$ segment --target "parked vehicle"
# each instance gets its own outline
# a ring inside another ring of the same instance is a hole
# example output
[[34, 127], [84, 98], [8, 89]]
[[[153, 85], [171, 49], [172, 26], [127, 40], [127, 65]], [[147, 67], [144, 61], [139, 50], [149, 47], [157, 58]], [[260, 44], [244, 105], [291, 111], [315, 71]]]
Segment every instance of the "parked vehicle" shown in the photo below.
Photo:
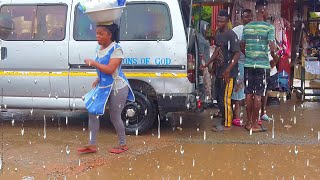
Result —
[[[11, 109], [65, 109], [76, 110], [85, 109], [82, 96], [89, 91], [96, 77], [96, 71], [83, 63], [85, 58], [95, 57], [97, 46], [95, 38], [95, 24], [78, 8], [79, 0], [66, 0], [59, 3], [55, 0], [2, 0], [0, 11], [1, 58], [0, 65], [0, 104], [2, 110]], [[136, 97], [136, 103], [127, 103], [122, 114], [128, 133], [135, 133], [137, 128], [140, 134], [150, 128], [156, 118], [163, 119], [168, 112], [185, 111], [200, 111], [204, 106], [204, 98], [200, 89], [202, 84], [197, 43], [193, 30], [189, 28], [187, 23], [190, 19], [188, 7], [192, 7], [183, 0], [128, 0], [120, 21], [120, 38], [125, 57], [122, 66]]]

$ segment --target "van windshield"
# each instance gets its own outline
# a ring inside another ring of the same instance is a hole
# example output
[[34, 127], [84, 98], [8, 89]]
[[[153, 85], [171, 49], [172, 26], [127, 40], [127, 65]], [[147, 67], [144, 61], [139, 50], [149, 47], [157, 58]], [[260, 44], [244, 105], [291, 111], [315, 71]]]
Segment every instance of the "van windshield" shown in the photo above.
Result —
[[[120, 22], [120, 40], [125, 41], [135, 41], [148, 40], [152, 41], [161, 40], [170, 40], [172, 36], [172, 30], [171, 19], [167, 5], [160, 3], [129, 3], [124, 10]], [[76, 7], [75, 18], [74, 33], [73, 35], [75, 40], [80, 41], [91, 41], [96, 40], [95, 31], [95, 23], [90, 20], [89, 17], [77, 8]]]

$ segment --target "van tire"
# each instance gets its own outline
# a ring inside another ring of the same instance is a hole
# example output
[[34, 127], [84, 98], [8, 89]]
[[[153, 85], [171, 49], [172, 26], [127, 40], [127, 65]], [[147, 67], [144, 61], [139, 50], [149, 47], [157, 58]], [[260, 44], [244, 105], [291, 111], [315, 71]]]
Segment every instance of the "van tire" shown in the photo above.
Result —
[[[126, 130], [126, 134], [142, 134], [142, 133], [147, 131], [153, 124], [156, 117], [156, 112], [154, 108], [155, 106], [153, 103], [153, 101], [149, 99], [146, 95], [137, 91], [133, 90], [135, 97], [135, 102], [130, 102], [126, 104], [121, 114], [121, 117], [124, 123]], [[132, 118], [127, 116], [127, 112], [131, 110], [129, 109], [134, 110], [135, 114]]]

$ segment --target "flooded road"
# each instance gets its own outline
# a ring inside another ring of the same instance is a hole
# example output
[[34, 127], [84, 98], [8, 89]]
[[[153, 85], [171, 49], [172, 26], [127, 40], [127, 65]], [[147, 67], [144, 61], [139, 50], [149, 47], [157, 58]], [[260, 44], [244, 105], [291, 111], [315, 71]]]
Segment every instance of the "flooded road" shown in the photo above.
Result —
[[174, 114], [172, 118], [176, 120], [177, 127], [171, 127], [161, 124], [160, 135], [156, 126], [149, 131], [139, 136], [128, 136], [128, 145], [130, 149], [126, 153], [119, 155], [110, 154], [109, 150], [116, 145], [117, 139], [114, 129], [107, 120], [101, 122], [101, 128], [98, 137], [98, 152], [94, 154], [79, 155], [75, 149], [88, 142], [87, 115], [83, 112], [37, 111], [24, 110], [22, 111], [12, 110], [0, 113], [0, 179], [129, 179], [242, 179], [320, 179], [320, 146], [319, 142], [320, 138], [320, 104], [316, 102], [308, 102], [302, 103], [291, 100], [284, 102], [279, 106], [267, 106], [268, 114], [273, 116], [274, 121], [263, 123], [269, 130], [265, 133], [257, 133], [251, 134], [242, 127], [235, 127], [230, 131], [215, 133], [210, 130], [215, 119], [210, 116], [217, 110], [208, 110], [201, 114], [183, 113]]

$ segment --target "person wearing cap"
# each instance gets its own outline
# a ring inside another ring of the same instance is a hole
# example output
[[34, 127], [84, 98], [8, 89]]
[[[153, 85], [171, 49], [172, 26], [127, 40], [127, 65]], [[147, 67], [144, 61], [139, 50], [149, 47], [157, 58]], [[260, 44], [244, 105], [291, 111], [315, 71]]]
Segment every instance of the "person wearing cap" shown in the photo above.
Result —
[[110, 150], [111, 153], [119, 154], [128, 150], [126, 143], [125, 128], [121, 117], [121, 113], [127, 100], [134, 101], [135, 97], [127, 79], [122, 71], [121, 66], [122, 59], [124, 58], [122, 49], [119, 43], [119, 26], [111, 22], [106, 24], [98, 24], [96, 28], [96, 38], [99, 45], [99, 48], [95, 59], [85, 59], [85, 64], [92, 67], [96, 68], [98, 76], [96, 80], [92, 85], [93, 89], [84, 96], [85, 105], [89, 113], [89, 124], [88, 124], [90, 133], [89, 144], [77, 149], [81, 153], [93, 153], [97, 151], [97, 134], [99, 130], [99, 116], [105, 114], [106, 105], [108, 104], [110, 108], [110, 119], [116, 130], [119, 140], [119, 145]]

